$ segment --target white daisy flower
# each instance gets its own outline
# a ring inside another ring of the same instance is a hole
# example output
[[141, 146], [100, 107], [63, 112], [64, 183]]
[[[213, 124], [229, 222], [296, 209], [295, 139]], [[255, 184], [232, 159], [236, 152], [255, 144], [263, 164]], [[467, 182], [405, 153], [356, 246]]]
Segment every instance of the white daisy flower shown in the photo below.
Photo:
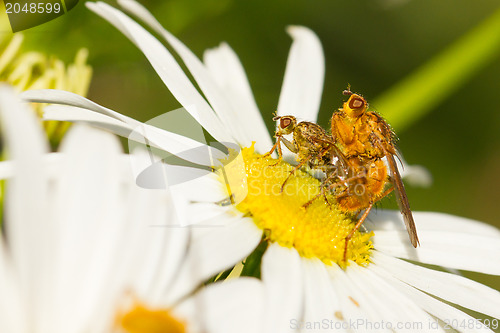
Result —
[[[198, 270], [210, 264], [210, 258], [205, 258], [198, 246], [207, 244], [189, 229], [176, 227], [170, 198], [165, 191], [154, 191], [142, 189], [137, 186], [131, 170], [128, 156], [122, 154], [120, 144], [114, 136], [97, 130], [84, 127], [73, 127], [63, 142], [60, 153], [48, 155], [48, 145], [33, 112], [19, 102], [10, 87], [0, 85], [0, 110], [1, 128], [11, 160], [0, 163], [0, 179], [8, 181], [4, 203], [4, 232], [0, 240], [0, 332], [17, 333], [56, 332], [235, 332], [260, 332], [263, 297], [261, 284], [257, 279], [247, 278], [213, 284], [192, 294], [199, 286]], [[191, 278], [187, 279], [180, 272], [190, 273]], [[175, 291], [180, 285], [185, 293]]]
[[[218, 141], [237, 143], [242, 149], [241, 158], [245, 163], [231, 163], [224, 168], [224, 182], [219, 173], [212, 173], [184, 187], [184, 195], [193, 202], [188, 209], [200, 215], [208, 214], [217, 219], [232, 218], [231, 231], [225, 233], [225, 228], [217, 229], [227, 237], [224, 244], [240, 229], [246, 229], [248, 242], [256, 245], [263, 235], [269, 245], [266, 250], [264, 242], [247, 260], [245, 269], [259, 261], [256, 253], [265, 250], [260, 268], [267, 298], [265, 331], [274, 332], [301, 331], [443, 331], [451, 326], [463, 332], [488, 331], [494, 322], [482, 323], [449, 304], [455, 304], [496, 318], [500, 318], [500, 292], [458, 275], [425, 268], [420, 264], [427, 264], [496, 275], [500, 275], [500, 231], [485, 224], [444, 214], [415, 212], [414, 217], [417, 225], [421, 247], [414, 249], [408, 241], [399, 212], [383, 211], [371, 213], [365, 225], [367, 232], [357, 232], [349, 244], [349, 265], [345, 268], [342, 260], [344, 239], [356, 222], [318, 200], [305, 210], [301, 206], [318, 191], [319, 181], [300, 170], [288, 182], [289, 192], [280, 193], [279, 189], [292, 167], [282, 162], [275, 166], [276, 160], [260, 156], [271, 149], [272, 141], [258, 110], [242, 66], [233, 50], [226, 44], [205, 52], [203, 63], [183, 44], [166, 30], [142, 7], [134, 1], [119, 0], [119, 4], [139, 18], [168, 42], [185, 64], [206, 98], [193, 85], [169, 51], [145, 29], [120, 11], [102, 3], [91, 3], [87, 6], [113, 24], [143, 52], [168, 88], [186, 110]], [[322, 48], [318, 38], [308, 28], [293, 26], [288, 31], [293, 39], [278, 107], [278, 115], [292, 114], [302, 120], [315, 121], [320, 103], [324, 73]], [[45, 118], [51, 119], [87, 122], [127, 136], [139, 126], [151, 145], [175, 154], [200, 147], [202, 143], [136, 121], [73, 94], [49, 90], [23, 93], [26, 100], [62, 104], [46, 108]], [[239, 248], [233, 243], [228, 245], [218, 260], [223, 261]], [[224, 205], [223, 201], [230, 194], [234, 205]], [[426, 180], [425, 173], [415, 179]], [[216, 149], [204, 147], [216, 155]]]

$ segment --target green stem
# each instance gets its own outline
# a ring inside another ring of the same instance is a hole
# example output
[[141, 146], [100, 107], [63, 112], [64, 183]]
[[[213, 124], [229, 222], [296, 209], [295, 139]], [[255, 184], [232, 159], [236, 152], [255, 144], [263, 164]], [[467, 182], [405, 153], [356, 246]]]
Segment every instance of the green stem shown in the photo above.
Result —
[[392, 126], [399, 131], [403, 129], [422, 117], [455, 91], [481, 69], [494, 59], [498, 55], [500, 48], [500, 9], [473, 29], [429, 61], [377, 98], [373, 103], [376, 109], [380, 111]]
[[248, 256], [244, 263], [244, 266], [241, 273], [241, 276], [249, 276], [253, 277], [260, 278], [261, 274], [261, 263], [263, 255], [266, 250], [268, 246], [268, 242], [266, 240], [262, 240], [255, 250]]

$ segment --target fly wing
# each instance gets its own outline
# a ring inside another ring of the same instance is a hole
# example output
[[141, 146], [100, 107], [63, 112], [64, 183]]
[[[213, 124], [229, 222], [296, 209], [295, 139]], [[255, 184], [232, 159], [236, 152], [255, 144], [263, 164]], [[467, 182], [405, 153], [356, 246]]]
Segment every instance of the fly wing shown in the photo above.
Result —
[[369, 112], [370, 114], [375, 116], [377, 120], [376, 123], [378, 125], [376, 129], [372, 129], [372, 133], [370, 137], [372, 142], [384, 151], [384, 155], [387, 159], [389, 166], [392, 181], [398, 204], [400, 211], [403, 216], [404, 222], [412, 244], [416, 248], [419, 244], [416, 228], [409, 204], [405, 189], [399, 172], [397, 166], [394, 156], [399, 158], [397, 149], [394, 144], [395, 138], [395, 134], [388, 123], [379, 115], [374, 112]]
[[347, 177], [349, 164], [345, 156], [335, 144], [334, 138], [325, 134], [320, 140], [329, 145], [329, 151], [331, 159], [331, 165], [340, 170], [336, 173], [342, 178]]
[[[343, 153], [333, 144], [331, 147], [332, 152], [332, 164], [337, 166], [338, 169], [340, 166], [339, 176], [342, 178], [346, 178], [348, 175], [349, 169], [349, 165], [347, 159]], [[334, 163], [333, 159], [337, 159]]]
[[419, 244], [416, 227], [414, 221], [412, 213], [410, 209], [409, 203], [404, 186], [393, 155], [388, 153], [386, 155], [387, 159], [390, 169], [391, 177], [396, 195], [399, 208], [403, 216], [405, 225], [409, 235], [411, 242], [414, 247], [417, 247]]

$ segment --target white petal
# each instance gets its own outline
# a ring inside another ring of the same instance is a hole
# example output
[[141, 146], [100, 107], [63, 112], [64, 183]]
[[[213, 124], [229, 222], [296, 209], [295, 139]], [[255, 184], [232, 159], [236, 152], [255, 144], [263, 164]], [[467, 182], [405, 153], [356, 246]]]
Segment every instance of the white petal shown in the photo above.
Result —
[[[500, 237], [500, 230], [494, 226], [481, 222], [457, 216], [447, 214], [432, 212], [413, 212], [418, 231], [422, 230], [429, 231], [448, 231], [452, 230], [464, 233], [469, 233], [474, 235], [478, 235]], [[370, 212], [369, 219], [363, 224], [370, 230], [392, 230], [401, 231], [405, 230], [401, 214], [397, 211], [382, 209]]]
[[[207, 199], [221, 197], [221, 195], [213, 194], [213, 190], [217, 190], [216, 186], [217, 180], [209, 181], [208, 178], [217, 178], [212, 171], [205, 168], [197, 168], [172, 164], [168, 164], [159, 157], [141, 148], [135, 148], [132, 155], [129, 155], [129, 160], [133, 175], [137, 185], [143, 189], [158, 190], [168, 190], [175, 200], [181, 197], [187, 202], [197, 199], [202, 199], [205, 201], [210, 201]], [[203, 186], [201, 187], [192, 187], [194, 186]]]
[[[47, 240], [44, 236], [47, 227], [43, 222], [43, 218], [46, 214], [45, 199], [47, 195], [47, 185], [44, 180], [43, 155], [48, 149], [46, 140], [33, 111], [19, 101], [18, 97], [10, 87], [4, 85], [0, 87], [0, 113], [2, 130], [10, 156], [15, 161], [16, 171], [16, 176], [8, 182], [5, 202], [6, 235], [9, 240], [9, 251], [18, 274], [18, 281], [22, 289], [28, 320], [39, 320], [29, 316], [43, 315], [42, 295], [46, 290], [37, 289], [35, 281], [47, 281], [48, 277], [44, 268], [51, 265], [51, 254], [47, 247]], [[25, 249], [29, 243], [29, 250]]]
[[289, 332], [295, 331], [292, 321], [295, 319], [299, 321], [302, 319], [303, 287], [303, 281], [302, 270], [299, 253], [293, 248], [289, 249], [283, 247], [276, 243], [271, 243], [265, 253], [262, 259], [261, 271], [262, 279], [265, 286], [265, 293], [267, 300], [266, 309], [268, 310], [264, 326], [266, 332], [272, 333]]
[[67, 121], [85, 123], [97, 128], [103, 129], [124, 137], [128, 137], [133, 130], [133, 128], [128, 124], [109, 116], [81, 108], [68, 106], [54, 105], [48, 105], [44, 110], [43, 119], [46, 120]]
[[[171, 283], [172, 279], [177, 273], [183, 261], [189, 237], [189, 230], [180, 228], [173, 225], [173, 213], [170, 199], [165, 191], [151, 190], [145, 190], [128, 183], [122, 190], [123, 197], [122, 206], [122, 213], [119, 217], [119, 225], [120, 243], [116, 246], [115, 262], [110, 266], [112, 270], [106, 279], [107, 283], [104, 287], [106, 295], [117, 295], [123, 298], [130, 291], [140, 299], [151, 306], [159, 304], [162, 299], [162, 291]], [[116, 313], [116, 304], [109, 304], [109, 301], [117, 301], [112, 299], [103, 299], [99, 302], [100, 306], [93, 314], [94, 318], [102, 316], [102, 323], [99, 327], [107, 323]], [[109, 313], [103, 313], [105, 309], [109, 309]]]
[[398, 158], [396, 158], [396, 162], [400, 173], [407, 183], [413, 186], [428, 187], [432, 185], [432, 176], [428, 169], [420, 165], [409, 165], [403, 158], [401, 154], [398, 154]]
[[[43, 165], [46, 170], [46, 176], [48, 179], [52, 179], [59, 175], [62, 169], [62, 163], [64, 159], [61, 153], [57, 153], [43, 154]], [[17, 170], [15, 161], [10, 160], [6, 161], [0, 162], [0, 179], [7, 179], [12, 177], [16, 174], [16, 170]]]
[[420, 246], [415, 249], [408, 244], [406, 232], [384, 231], [377, 231], [373, 239], [376, 249], [392, 256], [414, 260], [425, 263], [452, 268], [479, 272], [487, 274], [500, 275], [500, 259], [498, 255], [500, 252], [500, 238], [448, 231], [448, 232], [419, 230]]
[[23, 308], [21, 291], [22, 290], [15, 279], [15, 275], [12, 269], [11, 263], [8, 257], [8, 251], [5, 245], [3, 237], [0, 237], [0, 295], [3, 295], [0, 298], [0, 332], [26, 332], [28, 329], [27, 312], [25, 308]]
[[[326, 268], [330, 276], [330, 281], [337, 299], [340, 304], [340, 310], [335, 314], [341, 318], [348, 329], [353, 329], [349, 325], [353, 319], [356, 322], [363, 323], [372, 322], [378, 320], [378, 315], [375, 309], [364, 304], [362, 305], [358, 302], [363, 296], [363, 292], [357, 288], [357, 285], [353, 285], [348, 277], [347, 278], [346, 272], [336, 265], [333, 265]], [[365, 327], [360, 325], [360, 327], [354, 327], [358, 331], [363, 332], [367, 331]]]
[[125, 11], [133, 15], [138, 18], [145, 23], [152, 29], [159, 34], [162, 35], [164, 30], [165, 30], [152, 14], [143, 6], [139, 3], [133, 0], [118, 0], [118, 5], [122, 7]]
[[252, 142], [248, 135], [250, 131], [242, 120], [239, 115], [243, 110], [233, 109], [224, 93], [215, 82], [210, 72], [205, 67], [201, 61], [183, 44], [176, 38], [167, 31], [163, 29], [163, 35], [176, 51], [184, 62], [210, 103], [213, 109], [218, 115], [226, 130], [242, 146], [249, 147]]
[[250, 219], [243, 219], [239, 217], [233, 217], [228, 214], [224, 214], [216, 219], [220, 221], [220, 225], [213, 225], [203, 226], [199, 228], [192, 227], [192, 239], [188, 253], [181, 269], [177, 274], [175, 283], [170, 286], [165, 297], [169, 304], [187, 295], [191, 292], [201, 283], [218, 273], [238, 263], [251, 253], [259, 243], [262, 233]]
[[[222, 42], [218, 47], [205, 51], [204, 56], [204, 62], [208, 69], [212, 74], [220, 88], [227, 93], [228, 98], [233, 110], [238, 110], [239, 121], [245, 125], [245, 130], [250, 140], [255, 142], [255, 147], [256, 151], [262, 154], [267, 152], [271, 147], [273, 143], [261, 114], [257, 106], [254, 98], [246, 75], [243, 67], [238, 57], [228, 44]], [[263, 113], [271, 118], [273, 109]]]
[[211, 172], [207, 174], [190, 180], [189, 180], [177, 185], [175, 191], [185, 197], [189, 200], [193, 202], [208, 202], [212, 203], [221, 201], [227, 198], [227, 193], [228, 192], [224, 191], [223, 184], [215, 173]]
[[122, 250], [124, 258], [128, 258], [124, 268], [123, 274], [127, 279], [127, 285], [132, 287], [137, 296], [151, 304], [161, 302], [161, 292], [169, 285], [180, 268], [186, 254], [190, 231], [186, 228], [179, 228], [172, 224], [174, 220], [172, 206], [164, 192], [134, 188], [129, 199], [130, 205], [134, 207], [127, 218], [130, 229], [126, 243], [127, 250]]
[[26, 158], [26, 155], [34, 155], [38, 156], [44, 153], [48, 152], [48, 148], [47, 141], [44, 134], [34, 113], [25, 103], [22, 103], [16, 92], [8, 85], [2, 84], [0, 87], [0, 115], [2, 118], [3, 137], [7, 142], [11, 159], [15, 159]]
[[0, 162], [0, 179], [6, 179], [12, 177], [15, 173], [15, 162], [11, 161], [4, 161]]
[[[214, 160], [221, 159], [227, 157], [224, 153], [217, 149], [186, 137], [157, 128], [146, 124], [142, 124], [134, 128], [127, 124], [114, 119], [85, 109], [63, 106], [52, 105], [45, 108], [44, 120], [57, 120], [79, 122], [87, 123], [95, 127], [107, 130], [111, 132], [128, 138], [131, 150], [136, 149], [136, 145], [132, 142], [136, 142], [144, 148], [146, 144], [151, 147], [157, 148], [164, 152], [165, 158], [170, 153], [190, 162], [197, 164], [208, 166], [215, 165]], [[157, 156], [146, 166], [150, 166], [156, 162], [160, 161], [163, 156]], [[150, 152], [148, 156], [154, 153]]]
[[500, 231], [494, 227], [480, 222], [445, 214], [437, 213], [417, 212], [413, 213], [420, 241], [420, 246], [414, 249], [409, 242], [407, 233], [404, 229], [401, 214], [395, 211], [386, 211], [382, 210], [369, 215], [369, 220], [365, 224], [366, 229], [376, 231], [373, 239], [376, 249], [390, 255], [455, 269], [460, 269], [480, 272], [488, 274], [500, 274], [500, 257], [496, 255], [500, 250]]
[[[324, 76], [324, 58], [321, 44], [317, 36], [310, 29], [299, 26], [290, 26], [287, 30], [294, 40], [288, 57], [284, 80], [281, 91], [277, 111], [277, 116], [292, 115], [298, 118], [298, 121], [307, 121], [316, 122], [321, 100]], [[285, 161], [293, 164], [295, 160], [295, 155], [286, 148], [282, 150]]]
[[432, 270], [418, 266], [375, 252], [372, 256], [373, 262], [396, 278], [414, 287], [448, 301], [473, 310], [479, 312], [484, 313], [495, 318], [500, 318], [500, 292], [481, 284], [458, 275]]
[[304, 329], [303, 332], [326, 332], [330, 331], [341, 332], [346, 332], [342, 324], [340, 314], [340, 305], [338, 301], [338, 297], [334, 292], [325, 264], [318, 259], [309, 259], [301, 258], [303, 268], [304, 280], [304, 316], [303, 321], [307, 323], [313, 323], [313, 329], [309, 328]]
[[29, 102], [42, 103], [49, 103], [65, 105], [86, 109], [100, 113], [124, 122], [132, 126], [137, 126], [142, 124], [136, 120], [104, 107], [81, 96], [67, 91], [51, 89], [41, 89], [39, 90], [30, 90], [20, 93], [20, 97]]
[[[182, 226], [192, 226], [198, 228], [210, 226], [220, 226], [220, 222], [218, 219], [218, 217], [224, 214], [234, 214], [233, 207], [229, 206], [222, 206], [214, 205], [214, 203], [204, 202], [199, 203], [193, 203], [189, 204], [188, 213], [185, 218], [187, 223]], [[211, 230], [209, 229], [200, 229], [203, 230]]]
[[[47, 90], [39, 90], [25, 91], [21, 95], [24, 99], [31, 102], [52, 103], [71, 106], [76, 108], [66, 108], [53, 105], [45, 108], [45, 118], [53, 120], [76, 121], [89, 123], [101, 128], [106, 129], [120, 135], [125, 135], [131, 140], [137, 141], [141, 143], [145, 143], [144, 137], [146, 137], [148, 144], [169, 152], [184, 159], [197, 164], [212, 166], [215, 159], [222, 159], [226, 156], [219, 150], [181, 135], [176, 134], [162, 129], [145, 124], [131, 118], [99, 105], [83, 97], [72, 93], [63, 91], [46, 89]], [[100, 117], [95, 114], [96, 112], [118, 120], [124, 123], [121, 126], [112, 119]], [[95, 111], [89, 112], [85, 110]]]
[[[465, 327], [459, 325], [466, 325], [467, 329], [467, 332], [492, 332], [478, 320], [455, 308], [401, 281], [394, 277], [380, 266], [373, 264], [368, 267], [368, 269], [379, 275], [402, 293], [406, 295], [425, 311], [449, 325], [455, 325], [457, 329]], [[427, 328], [435, 331], [439, 329], [437, 320], [433, 320], [423, 325], [423, 328]]]
[[264, 310], [263, 303], [263, 289], [260, 281], [253, 278], [240, 278], [220, 283], [216, 283], [208, 286], [198, 293], [180, 304], [173, 309], [173, 313], [178, 317], [187, 321], [187, 328], [189, 332], [249, 333], [257, 333], [262, 332], [262, 319]]
[[272, 146], [272, 142], [264, 122], [255, 101], [247, 78], [244, 69], [235, 53], [226, 43], [222, 43], [219, 47], [205, 52], [204, 57], [205, 65], [212, 77], [207, 77], [207, 73], [201, 67], [194, 55], [178, 40], [162, 27], [160, 23], [141, 5], [135, 1], [127, 0], [119, 0], [118, 2], [124, 9], [138, 17], [170, 42], [181, 56], [204, 92], [212, 103], [211, 98], [212, 93], [210, 87], [204, 88], [207, 84], [219, 86], [219, 91], [215, 94], [223, 94], [223, 98], [228, 102], [231, 109], [228, 111], [224, 109], [220, 111], [214, 106], [216, 112], [230, 112], [238, 115], [236, 121], [229, 124], [242, 132], [244, 140], [239, 142], [248, 145], [253, 141], [257, 142], [255, 146], [258, 152], [264, 153]]
[[189, 80], [174, 58], [165, 47], [148, 32], [135, 22], [118, 10], [104, 3], [100, 2], [96, 3], [87, 3], [87, 7], [111, 23], [131, 40], [146, 56], [157, 73], [172, 93], [187, 111], [219, 142], [233, 142], [232, 138], [228, 135], [226, 130], [209, 105]]
[[189, 241], [189, 231], [185, 228], [166, 227], [167, 230], [164, 230], [167, 236], [164, 242], [165, 248], [160, 257], [161, 261], [158, 261], [156, 270], [151, 283], [147, 285], [148, 289], [149, 298], [153, 302], [163, 302], [163, 295], [159, 291], [166, 290], [175, 279], [184, 262], [187, 253], [187, 249]]
[[407, 165], [405, 169], [402, 171], [401, 175], [408, 184], [412, 186], [417, 186], [427, 188], [431, 186], [433, 181], [432, 175], [428, 169], [423, 166], [419, 165]]
[[227, 129], [241, 146], [249, 147], [252, 143], [249, 135], [251, 131], [248, 126], [252, 125], [244, 122], [241, 116], [244, 110], [233, 108], [229, 101], [228, 92], [223, 90], [216, 82], [212, 75], [205, 66], [182, 42], [161, 26], [159, 22], [142, 6], [136, 2], [128, 0], [129, 1], [120, 1], [119, 4], [134, 15], [138, 17], [145, 22], [165, 39], [175, 50], [184, 62], [213, 108]]
[[432, 317], [426, 313], [403, 293], [400, 292], [382, 278], [370, 271], [357, 265], [353, 264], [346, 271], [347, 275], [351, 282], [353, 287], [358, 288], [362, 293], [362, 298], [357, 300], [361, 307], [365, 306], [370, 307], [378, 313], [378, 319], [373, 323], [391, 323], [391, 327], [398, 330], [399, 324], [408, 325], [408, 327], [404, 326], [404, 331], [413, 332], [421, 332], [427, 323], [432, 321]]
[[54, 216], [50, 217], [58, 236], [54, 241], [54, 256], [52, 260], [56, 263], [53, 277], [54, 293], [45, 299], [54, 302], [49, 308], [53, 311], [45, 320], [53, 332], [61, 331], [71, 323], [77, 327], [85, 327], [90, 322], [95, 309], [95, 304], [109, 304], [110, 300], [102, 295], [112, 296], [113, 294], [108, 288], [108, 280], [114, 276], [114, 267], [122, 239], [122, 232], [125, 228], [120, 228], [122, 214], [127, 214], [120, 209], [119, 199], [122, 189], [116, 171], [117, 157], [121, 149], [120, 143], [115, 137], [99, 131], [77, 126], [68, 133], [62, 143], [61, 151], [65, 154], [67, 163], [52, 194], [53, 211]]
[[342, 318], [346, 328], [358, 332], [383, 332], [406, 331], [406, 330], [398, 329], [398, 325], [403, 325], [408, 324], [413, 325], [407, 330], [418, 332], [422, 330], [415, 327], [416, 323], [425, 323], [431, 318], [420, 309], [403, 294], [400, 293], [384, 281], [359, 266], [353, 264], [344, 271], [335, 265], [327, 268], [330, 273], [331, 281], [334, 287], [341, 306], [338, 316]]
[[322, 95], [324, 76], [324, 58], [321, 44], [317, 36], [310, 29], [299, 26], [290, 26], [287, 30], [294, 40], [289, 54], [282, 88], [278, 106], [278, 116], [294, 115], [301, 121], [307, 121], [316, 122]]
[[[139, 173], [136, 178], [138, 185], [143, 188], [156, 189], [165, 189], [168, 187], [172, 192], [179, 187], [185, 187], [185, 182], [190, 183], [198, 178], [209, 175], [213, 172], [207, 169], [167, 164], [160, 161], [156, 162], [153, 160], [157, 157], [152, 156], [148, 156], [150, 165]], [[182, 195], [187, 192], [187, 193], [195, 191], [195, 189], [191, 189], [191, 191], [178, 192], [179, 195]]]

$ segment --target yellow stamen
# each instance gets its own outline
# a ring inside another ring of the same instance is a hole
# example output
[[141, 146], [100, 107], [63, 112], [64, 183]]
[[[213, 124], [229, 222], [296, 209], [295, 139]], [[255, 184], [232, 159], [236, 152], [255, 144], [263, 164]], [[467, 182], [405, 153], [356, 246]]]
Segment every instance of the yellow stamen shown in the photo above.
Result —
[[[67, 66], [60, 60], [53, 57], [49, 57], [42, 53], [33, 51], [27, 52], [22, 52], [21, 49], [23, 39], [23, 35], [18, 33], [13, 35], [4, 35], [0, 36], [0, 82], [5, 82], [13, 86], [18, 92], [35, 89], [59, 89], [69, 91], [84, 96], [87, 94], [92, 74], [92, 69], [87, 63], [88, 51], [85, 49], [81, 49], [77, 52], [74, 62]], [[43, 124], [51, 143], [56, 146], [69, 127], [70, 123], [57, 121], [45, 121]], [[46, 104], [33, 103], [33, 107], [41, 119]], [[0, 19], [0, 24], [4, 21]]]
[[150, 309], [140, 304], [135, 304], [133, 308], [129, 312], [119, 315], [117, 319], [117, 326], [121, 328], [123, 332], [132, 333], [183, 333], [186, 331], [185, 324], [173, 316], [171, 314], [169, 310], [156, 310]]
[[[281, 187], [288, 175], [293, 170], [293, 166], [281, 161], [277, 164], [275, 159], [256, 154], [253, 147], [242, 149], [241, 160], [237, 159], [219, 171], [229, 195], [233, 197], [236, 208], [246, 214], [251, 215], [257, 226], [264, 230], [269, 240], [289, 248], [294, 247], [302, 257], [317, 258], [329, 265], [335, 263], [343, 267], [345, 266], [343, 259], [344, 254], [345, 238], [353, 228], [356, 220], [338, 210], [335, 199], [331, 194], [326, 195], [327, 201], [323, 198], [319, 198], [306, 208], [302, 206], [320, 192], [320, 181], [303, 171], [299, 170], [288, 180], [281, 194]], [[363, 266], [368, 265], [372, 244], [370, 240], [373, 233], [364, 233], [357, 231], [348, 244], [347, 258]]]

